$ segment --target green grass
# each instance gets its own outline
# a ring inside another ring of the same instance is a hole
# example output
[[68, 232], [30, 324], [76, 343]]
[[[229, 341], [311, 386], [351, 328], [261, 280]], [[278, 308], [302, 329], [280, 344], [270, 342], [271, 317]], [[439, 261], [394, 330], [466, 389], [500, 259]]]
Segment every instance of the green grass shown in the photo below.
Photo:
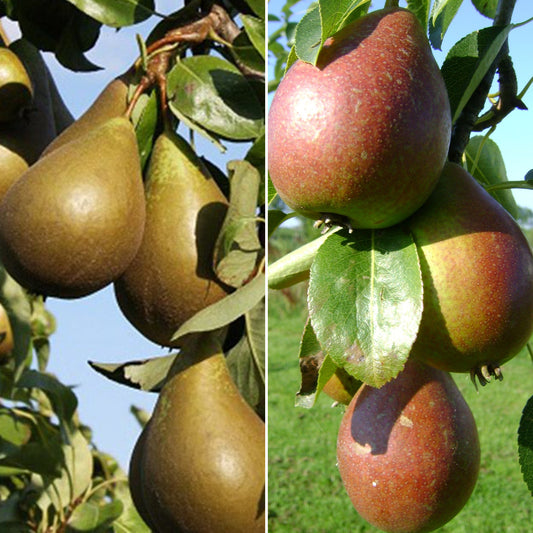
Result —
[[[343, 411], [342, 407], [331, 407], [331, 400], [323, 394], [313, 409], [308, 410], [294, 407], [294, 396], [299, 387], [298, 346], [305, 319], [304, 304], [289, 305], [280, 293], [271, 292], [269, 296], [268, 412], [269, 458], [268, 489], [269, 507], [269, 532], [314, 533], [355, 533], [380, 531], [368, 524], [357, 515], [344, 491], [336, 465], [336, 436]], [[516, 434], [522, 410], [533, 391], [531, 376], [533, 369], [529, 358], [524, 352], [505, 365], [503, 382], [493, 382], [476, 392], [468, 376], [459, 373], [454, 376], [476, 418], [481, 442], [481, 471], [477, 485], [471, 498], [460, 514], [438, 531], [442, 533], [530, 533], [533, 529], [533, 499], [522, 479], [518, 459]], [[298, 301], [302, 301], [304, 287], [299, 287], [292, 293]]]

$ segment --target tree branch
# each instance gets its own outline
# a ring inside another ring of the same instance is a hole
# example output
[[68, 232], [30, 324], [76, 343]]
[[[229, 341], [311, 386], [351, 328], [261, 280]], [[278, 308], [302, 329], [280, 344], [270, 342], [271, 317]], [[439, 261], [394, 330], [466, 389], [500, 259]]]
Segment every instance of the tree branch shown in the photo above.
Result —
[[[471, 133], [474, 129], [480, 113], [485, 105], [496, 71], [500, 62], [509, 55], [508, 41], [506, 40], [497, 56], [491, 66], [465, 106], [461, 114], [455, 124], [453, 130], [448, 157], [451, 162], [461, 163], [462, 157], [468, 143]], [[510, 24], [516, 0], [499, 0], [495, 16], [493, 22], [493, 26], [505, 26]], [[512, 83], [512, 79], [508, 82]]]

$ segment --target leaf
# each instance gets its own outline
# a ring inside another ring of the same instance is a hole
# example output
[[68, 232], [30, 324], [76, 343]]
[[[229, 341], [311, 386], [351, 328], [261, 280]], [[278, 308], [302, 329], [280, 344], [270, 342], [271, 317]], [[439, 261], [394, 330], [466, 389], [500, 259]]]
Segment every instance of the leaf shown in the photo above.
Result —
[[70, 388], [61, 383], [58, 379], [51, 375], [36, 371], [37, 370], [26, 369], [17, 384], [18, 387], [25, 388], [35, 388], [43, 391], [50, 401], [55, 414], [56, 414], [61, 422], [69, 426], [71, 422], [78, 404], [77, 398]]
[[142, 168], [144, 168], [152, 150], [154, 135], [156, 130], [158, 118], [158, 104], [156, 91], [152, 91], [149, 96], [145, 94], [141, 95], [132, 113], [132, 120], [135, 127], [137, 142], [138, 145]]
[[472, 2], [478, 12], [483, 15], [489, 18], [493, 19], [496, 13], [497, 8], [498, 4], [498, 0], [472, 0]]
[[120, 516], [113, 523], [113, 533], [150, 533], [150, 530], [141, 518], [136, 509], [133, 503], [128, 483], [124, 482], [125, 483], [117, 483], [115, 490], [115, 496], [120, 502], [121, 500], [124, 509]]
[[263, 107], [246, 79], [234, 65], [220, 58], [211, 56], [194, 56], [180, 60], [167, 76], [170, 108], [210, 131], [227, 139], [240, 140], [250, 140], [262, 135], [264, 127], [264, 116]]
[[315, 65], [322, 45], [322, 29], [319, 6], [317, 5], [308, 10], [297, 25], [295, 33], [295, 43], [294, 50], [297, 57], [301, 60]]
[[212, 331], [227, 325], [234, 321], [240, 316], [251, 310], [261, 299], [264, 295], [265, 291], [265, 274], [259, 273], [254, 279], [247, 284], [241, 287], [221, 300], [203, 309], [184, 323], [174, 335], [171, 340], [174, 342], [185, 335], [191, 333], [206, 331]]
[[108, 26], [114, 27], [118, 28], [135, 24], [149, 18], [154, 12], [154, 4], [153, 0], [67, 0], [90, 17]]
[[457, 12], [463, 1], [464, 0], [437, 0], [433, 5], [433, 6], [429, 23], [429, 36], [431, 44], [434, 48], [440, 50], [441, 48], [443, 39], [450, 24]]
[[232, 287], [239, 287], [250, 278], [255, 268], [259, 254], [262, 249], [258, 236], [256, 225], [257, 221], [256, 210], [261, 179], [259, 172], [247, 161], [233, 161], [228, 163], [228, 169], [230, 176], [230, 203], [214, 249], [214, 269], [217, 276], [224, 283]]
[[422, 283], [417, 251], [412, 237], [399, 227], [382, 230], [360, 230], [350, 234], [345, 229], [333, 234], [321, 245], [311, 266], [308, 304], [312, 327], [323, 349], [332, 359], [336, 365], [345, 369], [350, 375], [374, 387], [379, 387], [394, 377], [402, 370], [418, 331], [422, 310]]
[[[256, 139], [251, 147], [246, 154], [245, 159], [247, 161], [251, 164], [259, 171], [261, 178], [262, 183], [264, 184], [265, 172], [265, 134], [263, 134]], [[258, 200], [259, 206], [265, 202], [264, 195], [263, 186], [260, 190], [259, 198]]]
[[241, 394], [249, 404], [259, 415], [264, 421], [265, 417], [265, 302], [263, 298], [255, 307], [245, 314], [245, 333], [237, 344], [227, 353], [226, 360], [230, 373]]
[[[330, 235], [328, 234], [321, 236], [290, 252], [268, 266], [268, 288], [277, 290], [289, 287], [295, 284], [308, 279], [311, 265], [320, 247]], [[340, 228], [333, 230], [337, 232]]]
[[264, 21], [252, 16], [242, 14], [240, 17], [245, 29], [247, 35], [254, 46], [264, 60], [266, 58], [265, 41], [265, 26]]
[[67, 523], [66, 533], [86, 532], [95, 533], [108, 533], [109, 527], [123, 512], [123, 504], [118, 499], [108, 503], [100, 504], [91, 501], [87, 501], [76, 506]]
[[265, 2], [262, 0], [246, 0], [247, 5], [254, 11], [254, 13], [264, 20], [265, 18]]
[[[504, 160], [497, 144], [491, 139], [487, 137], [479, 135], [471, 138], [466, 148], [465, 153], [466, 162], [468, 171], [484, 186], [491, 185], [508, 181]], [[518, 207], [511, 190], [507, 189], [490, 191], [489, 192], [515, 219], [518, 218]]]
[[518, 447], [519, 461], [523, 477], [530, 492], [533, 496], [533, 395], [528, 401], [523, 410], [518, 431]]
[[[313, 330], [309, 317], [306, 322], [300, 343], [299, 354], [299, 364], [301, 375], [301, 385], [296, 397], [295, 405], [299, 407], [308, 408], [313, 407], [318, 397], [318, 388], [319, 374], [325, 360], [325, 356]], [[334, 373], [335, 369], [334, 363], [329, 378]]]
[[339, 30], [342, 26], [344, 21], [352, 10], [362, 3], [361, 0], [340, 0], [333, 2], [329, 0], [319, 0], [319, 12], [321, 20], [321, 44], [323, 44], [327, 38], [331, 36]]
[[0, 410], [0, 444], [6, 442], [18, 447], [28, 443], [32, 434], [32, 425], [30, 421], [22, 416], [17, 414], [11, 409], [2, 407]]
[[157, 392], [161, 389], [176, 355], [176, 352], [169, 355], [142, 360], [131, 361], [123, 363], [101, 363], [89, 361], [89, 365], [95, 370], [109, 379], [123, 385], [146, 391]]
[[451, 48], [442, 66], [441, 70], [448, 92], [452, 114], [452, 122], [456, 122], [466, 104], [492, 64], [513, 26], [509, 25], [504, 27], [489, 27], [473, 32], [459, 41]]
[[254, 45], [245, 31], [241, 31], [234, 40], [231, 45], [230, 51], [235, 60], [236, 64], [240, 67], [245, 67], [253, 72], [264, 73], [265, 61]]
[[268, 189], [267, 194], [267, 202], [269, 206], [277, 196], [277, 192], [269, 176], [268, 178], [267, 185]]
[[[13, 360], [13, 367], [16, 374], [12, 377], [16, 380], [22, 371], [26, 364], [31, 347], [31, 305], [23, 288], [9, 276], [1, 264], [0, 266], [0, 304], [5, 308], [13, 331], [14, 347], [12, 354]], [[5, 394], [4, 388], [2, 386], [2, 394]]]
[[407, 6], [410, 11], [415, 14], [416, 17], [424, 29], [427, 27], [430, 9], [431, 0], [407, 0]]

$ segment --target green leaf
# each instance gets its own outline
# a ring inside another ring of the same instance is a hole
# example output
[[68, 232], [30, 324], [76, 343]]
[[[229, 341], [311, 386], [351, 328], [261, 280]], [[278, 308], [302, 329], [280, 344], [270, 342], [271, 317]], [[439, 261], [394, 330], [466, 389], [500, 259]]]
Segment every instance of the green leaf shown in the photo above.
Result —
[[152, 91], [150, 95], [142, 94], [132, 113], [132, 121], [135, 127], [137, 141], [142, 168], [144, 168], [152, 149], [158, 118], [158, 99], [156, 91]]
[[410, 11], [415, 14], [416, 17], [425, 31], [426, 26], [427, 27], [430, 9], [431, 0], [407, 0], [407, 6]]
[[359, 0], [340, 0], [333, 2], [329, 0], [319, 0], [319, 10], [321, 21], [321, 44], [323, 44], [327, 38], [331, 36], [339, 30], [343, 25], [343, 23], [352, 10], [362, 3], [366, 3]]
[[55, 414], [56, 414], [61, 422], [70, 425], [78, 404], [77, 398], [70, 388], [61, 383], [58, 379], [51, 375], [39, 372], [35, 370], [26, 369], [17, 384], [18, 387], [25, 388], [35, 388], [43, 391], [50, 401]]
[[4, 408], [0, 408], [0, 443], [3, 441], [18, 447], [28, 443], [32, 434], [32, 424], [28, 419], [20, 415], [17, 415], [12, 409]]
[[259, 273], [253, 280], [238, 289], [221, 300], [203, 309], [183, 324], [171, 339], [173, 342], [187, 334], [206, 331], [212, 331], [227, 325], [234, 321], [240, 316], [251, 310], [261, 299], [265, 293], [265, 274]]
[[[25, 367], [31, 347], [31, 305], [27, 296], [23, 288], [9, 276], [1, 264], [0, 267], [0, 303], [5, 309], [9, 319], [13, 333], [14, 347], [12, 354], [13, 359], [14, 379], [16, 380]], [[6, 388], [2, 386], [2, 394], [10, 396], [11, 387]]]
[[345, 230], [332, 234], [320, 247], [311, 267], [308, 294], [308, 306], [313, 329], [323, 349], [332, 359], [336, 365], [345, 369], [350, 375], [374, 387], [379, 387], [394, 377], [402, 370], [418, 331], [422, 310], [422, 280], [416, 247], [411, 236], [400, 227], [383, 230], [360, 230], [350, 234]]
[[95, 502], [89, 501], [84, 502], [76, 506], [67, 523], [66, 533], [86, 532], [95, 533], [108, 533], [109, 527], [123, 512], [123, 504], [118, 499], [108, 503], [99, 504]]
[[154, 4], [153, 0], [67, 0], [90, 17], [108, 26], [114, 27], [118, 28], [135, 24], [149, 18], [154, 12]]
[[[270, 289], [282, 289], [293, 285], [309, 278], [309, 272], [313, 261], [320, 247], [330, 235], [326, 234], [290, 252], [268, 266], [268, 285]], [[332, 231], [339, 231], [339, 228]]]
[[452, 114], [454, 124], [466, 104], [492, 64], [513, 26], [509, 25], [504, 27], [489, 27], [473, 32], [456, 43], [449, 52], [442, 66], [441, 70], [448, 92]]
[[254, 46], [264, 60], [266, 58], [265, 41], [265, 26], [264, 21], [252, 16], [246, 15], [241, 15], [240, 17], [244, 26], [247, 35]]
[[[504, 160], [497, 144], [491, 139], [487, 137], [479, 135], [471, 138], [465, 150], [465, 154], [467, 169], [482, 185], [487, 186], [508, 181]], [[507, 189], [493, 190], [489, 192], [515, 219], [518, 218], [518, 207], [511, 190]]]
[[[251, 147], [248, 151], [245, 157], [245, 160], [252, 164], [260, 173], [262, 183], [264, 184], [265, 172], [265, 134], [263, 134], [256, 139]], [[260, 191], [259, 200], [259, 204], [264, 204], [264, 194], [263, 187]]]
[[315, 65], [322, 45], [322, 27], [319, 6], [316, 5], [308, 11], [307, 11], [298, 24], [296, 28], [295, 37], [295, 43], [294, 50], [297, 57], [301, 60]]
[[214, 267], [217, 277], [226, 284], [232, 287], [239, 287], [251, 276], [256, 266], [257, 260], [262, 249], [257, 232], [257, 222], [256, 209], [261, 179], [259, 172], [248, 161], [233, 161], [227, 164], [230, 177], [230, 203], [214, 249]]
[[234, 65], [220, 58], [211, 56], [194, 56], [180, 60], [167, 76], [169, 103], [173, 111], [188, 118], [211, 132], [224, 138], [236, 140], [250, 140], [262, 135], [264, 127], [264, 114], [263, 107], [246, 79]]
[[271, 180], [270, 175], [268, 178], [267, 185], [268, 189], [267, 194], [267, 202], [269, 206], [277, 196], [277, 192]]
[[437, 0], [433, 5], [433, 6], [429, 23], [429, 36], [431, 44], [433, 47], [440, 50], [444, 36], [450, 24], [457, 12], [463, 1], [464, 0]]
[[142, 360], [132, 361], [121, 363], [101, 363], [89, 361], [90, 366], [95, 370], [107, 378], [120, 384], [145, 391], [158, 392], [161, 388], [166, 378], [172, 364], [177, 354], [173, 352], [169, 355]]
[[262, 19], [264, 20], [265, 18], [265, 2], [262, 0], [245, 0], [248, 5], [252, 10], [257, 15]]
[[263, 298], [258, 304], [245, 314], [245, 333], [240, 340], [226, 355], [226, 360], [230, 373], [242, 396], [264, 421], [265, 415], [265, 302]]
[[497, 8], [498, 4], [498, 0], [472, 0], [473, 4], [479, 13], [489, 18], [493, 19], [496, 13]]
[[528, 401], [523, 410], [518, 431], [518, 447], [519, 461], [523, 477], [532, 495], [533, 495], [533, 395]]

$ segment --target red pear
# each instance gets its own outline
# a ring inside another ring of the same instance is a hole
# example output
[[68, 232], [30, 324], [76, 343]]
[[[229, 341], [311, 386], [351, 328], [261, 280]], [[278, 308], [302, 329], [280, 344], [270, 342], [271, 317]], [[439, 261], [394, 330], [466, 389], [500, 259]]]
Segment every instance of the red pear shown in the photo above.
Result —
[[499, 373], [499, 366], [517, 354], [533, 334], [533, 257], [528, 243], [517, 223], [500, 204], [485, 191], [468, 172], [458, 165], [447, 162], [437, 188], [428, 201], [408, 222], [418, 248], [421, 264], [424, 288], [424, 307], [419, 332], [410, 355], [440, 369], [455, 372], [475, 372], [482, 382], [491, 373]]
[[357, 19], [326, 41], [315, 66], [299, 61], [292, 65], [276, 91], [269, 113], [269, 169], [272, 181], [280, 196], [291, 208], [311, 218], [335, 221], [362, 228], [380, 228], [390, 226], [405, 219], [423, 204], [435, 186], [445, 161], [450, 141], [451, 121], [447, 92], [439, 69], [433, 57], [425, 33], [413, 13], [403, 9], [382, 9]]
[[463, 507], [470, 497], [477, 480], [480, 463], [480, 448], [475, 420], [462, 395], [449, 374], [416, 361], [408, 361], [405, 368], [396, 378], [379, 389], [364, 385], [360, 388], [347, 409], [340, 425], [337, 448], [338, 465], [343, 483], [357, 512], [367, 521], [384, 531], [392, 533], [420, 533], [434, 530], [451, 520]]

